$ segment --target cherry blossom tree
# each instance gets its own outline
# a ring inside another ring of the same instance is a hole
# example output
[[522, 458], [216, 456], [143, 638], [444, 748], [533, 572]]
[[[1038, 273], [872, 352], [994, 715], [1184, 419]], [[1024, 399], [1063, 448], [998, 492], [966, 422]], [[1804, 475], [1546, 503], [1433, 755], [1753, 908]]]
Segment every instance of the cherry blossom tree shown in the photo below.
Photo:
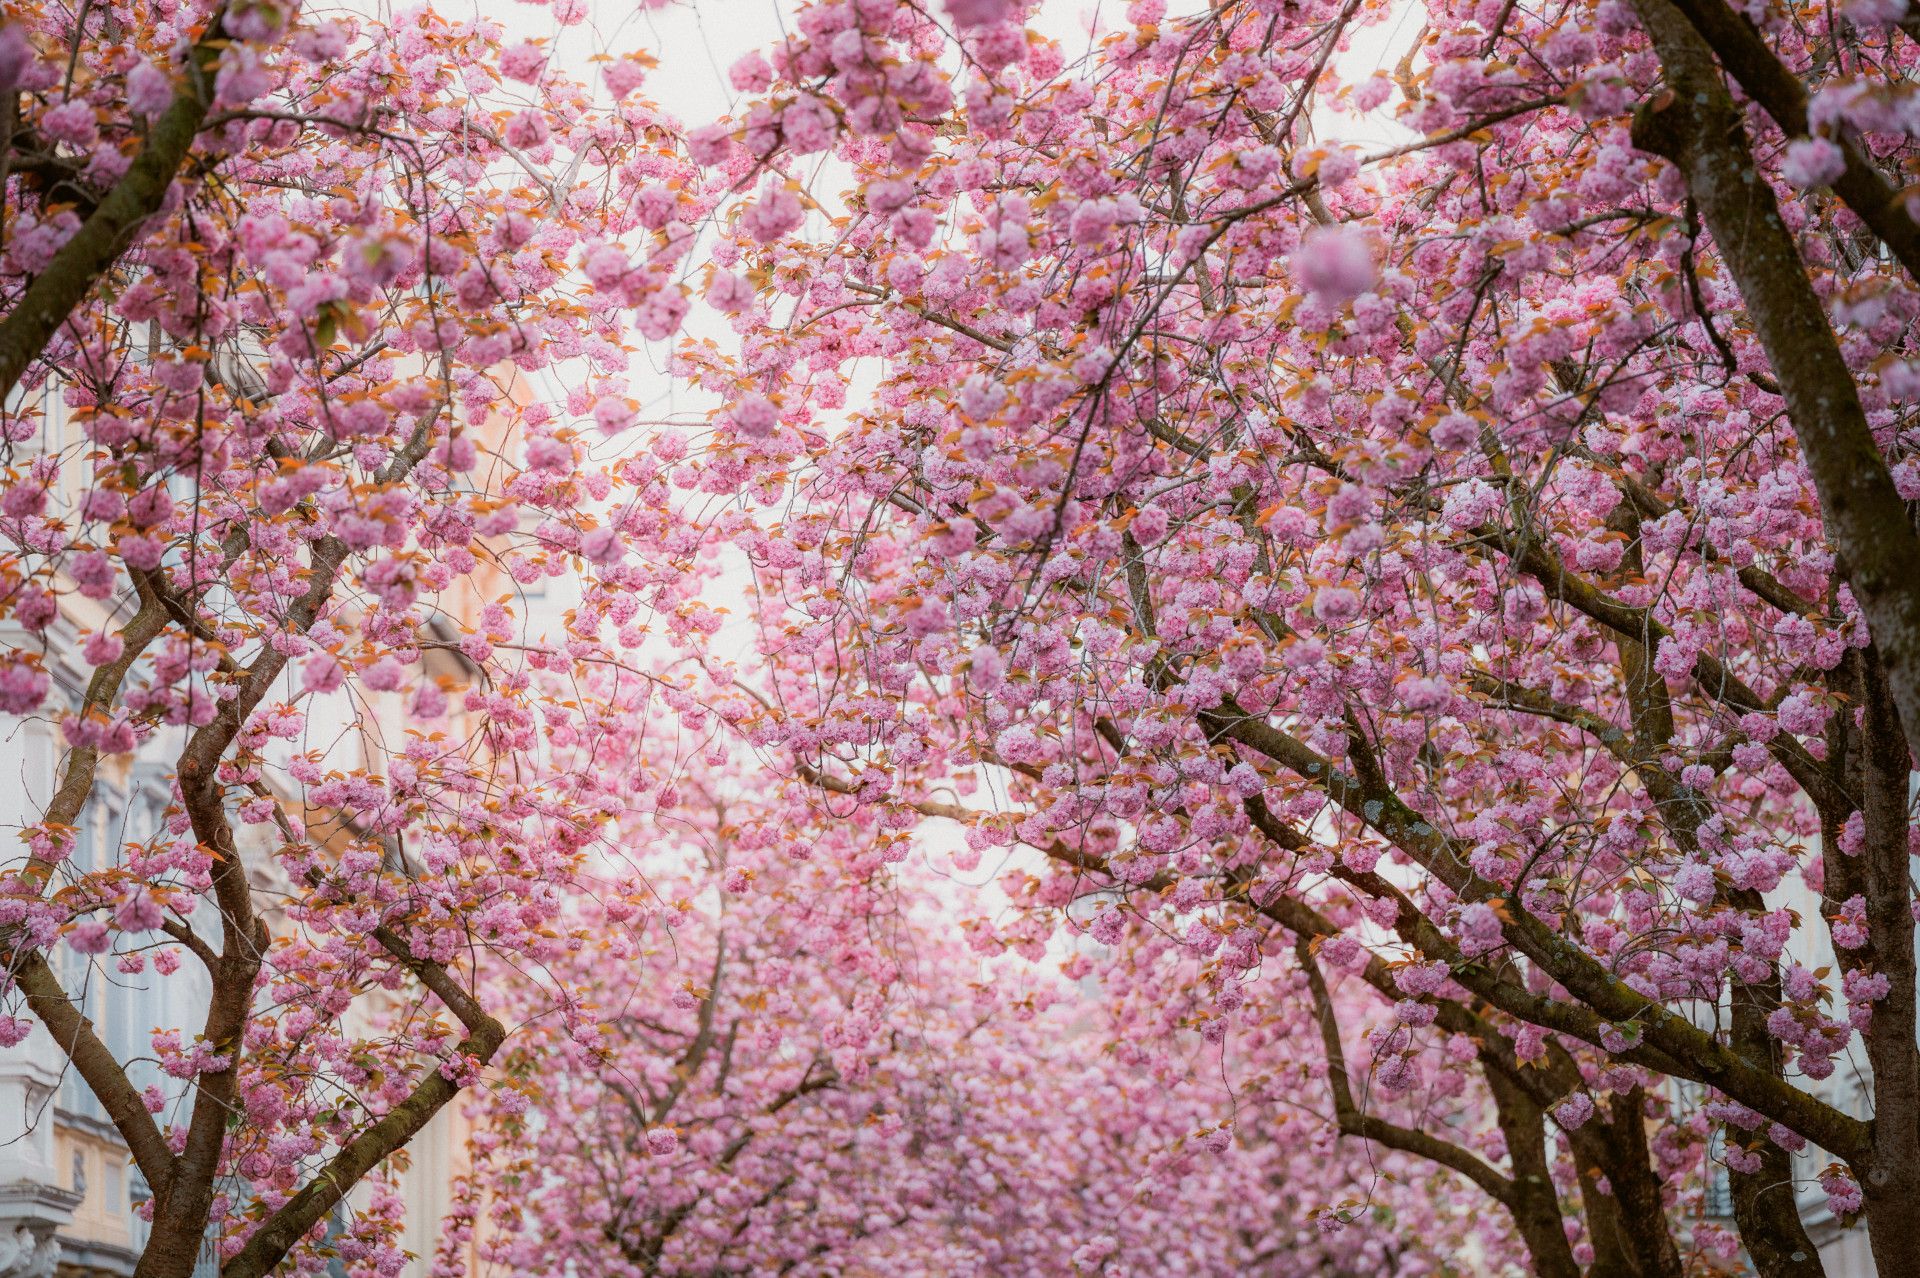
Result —
[[[646, 524], [645, 475], [591, 459], [599, 432], [623, 429], [636, 411], [623, 378], [631, 332], [665, 337], [687, 309], [677, 265], [705, 208], [670, 121], [637, 95], [643, 59], [610, 59], [601, 85], [577, 84], [488, 21], [415, 7], [379, 22], [301, 14], [277, 0], [8, 6], [1, 32], [0, 384], [7, 466], [0, 490], [0, 712], [55, 726], [63, 743], [56, 790], [0, 873], [5, 1044], [44, 1032], [103, 1106], [153, 1195], [140, 1276], [188, 1275], [209, 1236], [228, 1275], [318, 1271], [335, 1255], [366, 1274], [398, 1265], [391, 1191], [348, 1220], [343, 1200], [364, 1177], [379, 1181], [406, 1145], [499, 1051], [508, 1028], [476, 984], [481, 953], [527, 964], [587, 940], [559, 929], [572, 874], [648, 761], [598, 759], [595, 746], [650, 684], [635, 675], [578, 683], [656, 611], [672, 634], [709, 623], [685, 603], [691, 580]], [[154, 990], [192, 976], [206, 993], [192, 1024], [116, 1049], [84, 1012], [87, 986], [115, 980]], [[512, 595], [556, 575], [578, 585], [569, 629], [531, 630]], [[146, 826], [105, 806], [129, 768], [156, 775], [162, 807]], [[544, 398], [531, 380], [565, 364], [572, 389]]]
[[[1425, 24], [1382, 69], [1342, 53], [1401, 10], [1367, 0], [1237, 0], [1170, 16], [1161, 0], [1139, 0], [1076, 61], [1005, 0], [927, 7], [875, 2], [803, 4], [790, 40], [733, 68], [749, 103], [734, 121], [692, 135], [694, 156], [745, 193], [707, 290], [741, 337], [737, 352], [690, 351], [685, 372], [728, 399], [675, 482], [736, 494], [754, 517], [707, 524], [755, 565], [768, 703], [736, 718], [808, 783], [896, 814], [931, 813], [958, 790], [974, 856], [1017, 844], [1046, 855], [1029, 910], [977, 940], [1037, 954], [1060, 927], [1111, 940], [1150, 918], [1209, 961], [1188, 977], [1148, 964], [1149, 998], [1228, 997], [1271, 951], [1294, 956], [1337, 1088], [1342, 1053], [1314, 942], [1357, 978], [1387, 963], [1401, 1027], [1376, 1034], [1371, 1073], [1397, 1093], [1430, 1084], [1442, 1029], [1495, 1075], [1514, 1069], [1580, 1174], [1576, 1235], [1632, 1234], [1681, 1202], [1707, 1136], [1722, 1147], [1740, 1245], [1763, 1274], [1822, 1272], [1795, 1198], [1817, 1184], [1841, 1221], [1863, 1218], [1881, 1268], [1902, 1272], [1920, 1204], [1920, 1054], [1915, 1035], [1912, 734], [1920, 728], [1920, 437], [1913, 428], [1914, 211], [1900, 195], [1913, 155], [1915, 38], [1903, 3], [1732, 8], [1715, 0], [1420, 4]], [[1422, 1149], [1498, 1198], [1541, 1156], [1509, 1142], [1498, 1157]], [[1640, 1271], [1675, 1273], [1728, 1243], [1707, 1227], [1653, 1242]], [[1429, 1128], [1390, 1133], [1355, 1102], [1341, 1129], [1402, 1148]]]
[[[444, 1250], [517, 1272], [1427, 1272], [1456, 1250], [1509, 1270], [1654, 1274], [1823, 1272], [1798, 1199], [1817, 1193], [1899, 1273], [1920, 1214], [1912, 741], [1920, 729], [1918, 210], [1909, 202], [1920, 29], [1901, 0], [1731, 7], [1722, 0], [1221, 0], [1180, 12], [1143, 0], [1078, 46], [1014, 0], [816, 0], [796, 5], [786, 39], [732, 67], [738, 115], [686, 131], [639, 96], [646, 60], [612, 56], [589, 85], [488, 21], [416, 8], [376, 23], [249, 0], [7, 9], [1, 26], [0, 713], [63, 744], [54, 790], [0, 874], [1, 1041], [48, 1038], [106, 1110], [154, 1196], [141, 1276], [186, 1275], [211, 1236], [229, 1274], [397, 1267], [395, 1169], [408, 1141], [477, 1080], [475, 1164]], [[738, 339], [682, 342], [671, 372], [721, 405], [701, 427], [639, 435], [629, 344], [673, 337], [697, 292]], [[90, 1021], [87, 988], [195, 979], [205, 1002], [128, 1052]], [[750, 564], [755, 651], [736, 662], [715, 641], [729, 559]], [[110, 790], [141, 774], [162, 797], [144, 829], [112, 820]], [[1697, 1219], [1707, 1178], [1725, 1172], [1736, 1230]], [[963, 826], [957, 854], [916, 846], [923, 822]], [[518, 591], [568, 590], [536, 625]], [[1417, 12], [1384, 63], [1359, 51]]]
[[[1142, 1050], [1106, 1051], [1118, 1028], [1056, 975], [982, 959], [958, 944], [951, 911], [917, 891], [911, 840], [869, 805], [822, 815], [803, 788], [768, 790], [707, 744], [699, 764], [625, 823], [589, 928], [620, 938], [611, 955], [581, 947], [560, 964], [571, 1014], [529, 1027], [499, 1059], [499, 1082], [476, 1094], [476, 1162], [437, 1272], [457, 1275], [468, 1239], [479, 1240], [480, 1272], [527, 1274], [889, 1273], [935, 1275], [1008, 1274], [1434, 1273], [1469, 1230], [1442, 1216], [1447, 1200], [1396, 1158], [1384, 1165], [1261, 1131], [1237, 1151], [1235, 1113], [1248, 1104], [1206, 1071], [1150, 1048], [1140, 1024], [1117, 1036]], [[1355, 1220], [1337, 1239], [1309, 1221], [1310, 1205], [1337, 1188]], [[529, 1017], [551, 998], [537, 986]]]

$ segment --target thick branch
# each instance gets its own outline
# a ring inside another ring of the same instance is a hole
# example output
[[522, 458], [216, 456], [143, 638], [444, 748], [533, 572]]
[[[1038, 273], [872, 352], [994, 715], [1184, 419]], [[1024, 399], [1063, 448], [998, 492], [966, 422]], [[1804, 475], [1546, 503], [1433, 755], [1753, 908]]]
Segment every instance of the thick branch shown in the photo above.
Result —
[[[1720, 62], [1752, 100], [1762, 107], [1786, 136], [1799, 137], [1809, 134], [1808, 95], [1801, 79], [1769, 47], [1752, 22], [1721, 0], [1671, 0], [1672, 6], [1706, 39]], [[1907, 211], [1902, 193], [1892, 188], [1852, 139], [1838, 137], [1847, 165], [1832, 189], [1875, 234], [1915, 280], [1920, 281], [1920, 229]]]
[[[1481, 536], [1504, 551], [1515, 566], [1538, 582], [1549, 598], [1566, 604], [1628, 640], [1655, 652], [1671, 632], [1647, 609], [1623, 603], [1571, 570], [1539, 539], [1488, 527]], [[1778, 733], [1767, 745], [1768, 749], [1816, 804], [1851, 807], [1851, 800], [1827, 772], [1790, 733]], [[1738, 713], [1767, 712], [1773, 708], [1710, 652], [1698, 653], [1691, 674], [1703, 693]]]
[[152, 125], [143, 146], [123, 178], [110, 190], [43, 272], [34, 278], [11, 313], [0, 324], [0, 396], [9, 395], [23, 374], [123, 252], [142, 222], [160, 210], [169, 188], [186, 161], [208, 109], [218, 51], [214, 38], [222, 26], [218, 15], [188, 57], [186, 75], [169, 106]]
[[175, 1161], [154, 1119], [114, 1054], [99, 1038], [90, 1021], [77, 1008], [42, 954], [30, 950], [9, 955], [9, 965], [33, 1015], [44, 1025], [111, 1118], [143, 1175], [157, 1193], [164, 1193], [173, 1178]]
[[[1870, 1126], [1783, 1082], [1668, 1008], [1633, 991], [1596, 959], [1504, 897], [1503, 889], [1473, 872], [1468, 863], [1469, 848], [1441, 832], [1390, 791], [1370, 790], [1299, 740], [1227, 700], [1218, 710], [1202, 712], [1202, 721], [1213, 740], [1236, 740], [1323, 789], [1333, 801], [1408, 855], [1466, 901], [1503, 901], [1507, 910], [1502, 929], [1509, 943], [1558, 981], [1583, 1005], [1578, 1007], [1542, 998], [1524, 1019], [1598, 1044], [1602, 1028], [1589, 1019], [1595, 1014], [1615, 1027], [1638, 1026], [1645, 1042], [1659, 1052], [1662, 1068], [1713, 1086], [1849, 1160], [1865, 1157], [1870, 1149]], [[1489, 993], [1489, 999], [1508, 1011], [1507, 1001]], [[1633, 1060], [1633, 1048], [1617, 1054]]]
[[1818, 491], [1827, 535], [1868, 622], [1909, 738], [1920, 739], [1920, 552], [1920, 543], [1866, 417], [1853, 379], [1771, 188], [1757, 170], [1740, 112], [1727, 90], [1715, 52], [1670, 0], [1634, 0], [1660, 59], [1669, 91], [1641, 108], [1632, 126], [1635, 146], [1668, 159], [1680, 170], [1745, 301], [1749, 319], [1778, 379], [1810, 474]]
[[369, 1171], [408, 1143], [464, 1086], [448, 1076], [449, 1069], [464, 1072], [486, 1066], [505, 1038], [504, 1026], [488, 1016], [455, 1049], [455, 1059], [429, 1073], [401, 1103], [349, 1143], [311, 1181], [266, 1221], [249, 1239], [241, 1251], [221, 1266], [221, 1278], [262, 1278], [274, 1270], [298, 1241], [324, 1218]]

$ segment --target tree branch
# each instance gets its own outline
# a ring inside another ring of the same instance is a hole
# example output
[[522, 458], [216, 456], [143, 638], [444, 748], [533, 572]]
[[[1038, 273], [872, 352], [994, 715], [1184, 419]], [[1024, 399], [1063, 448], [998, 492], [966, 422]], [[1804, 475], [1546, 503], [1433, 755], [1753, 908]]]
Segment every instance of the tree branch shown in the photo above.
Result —
[[307, 1184], [255, 1231], [239, 1253], [221, 1265], [221, 1278], [266, 1278], [313, 1226], [324, 1220], [345, 1195], [374, 1167], [410, 1141], [464, 1086], [447, 1075], [448, 1068], [464, 1071], [488, 1064], [506, 1037], [502, 1024], [483, 1013], [478, 1025], [456, 1046], [454, 1059], [431, 1071], [404, 1101], [354, 1138]]
[[122, 253], [142, 222], [160, 210], [171, 184], [183, 167], [209, 108], [225, 8], [212, 15], [205, 33], [188, 54], [184, 79], [166, 110], [154, 121], [140, 151], [129, 168], [47, 266], [28, 286], [11, 313], [0, 324], [0, 398], [11, 393], [23, 374]]
[[[1788, 68], [1749, 19], [1721, 0], [1671, 0], [1672, 5], [1712, 48], [1713, 53], [1751, 99], [1760, 105], [1789, 138], [1809, 135], [1808, 96], [1801, 78]], [[1920, 282], [1920, 230], [1907, 210], [1905, 200], [1881, 175], [1851, 138], [1835, 136], [1845, 155], [1845, 169], [1832, 189], [1875, 234], [1915, 280]]]
[[1920, 739], [1920, 548], [1920, 542], [1874, 438], [1850, 371], [1770, 186], [1758, 173], [1740, 110], [1727, 90], [1716, 53], [1739, 62], [1748, 41], [1728, 31], [1710, 45], [1688, 18], [1696, 13], [1712, 24], [1712, 9], [1696, 0], [1682, 0], [1686, 11], [1667, 0], [1633, 0], [1660, 58], [1669, 91], [1642, 106], [1633, 120], [1632, 139], [1636, 147], [1664, 157], [1679, 169], [1745, 301], [1749, 320], [1775, 372], [1820, 502], [1826, 533], [1872, 631], [1909, 739]]
[[[1372, 791], [1301, 742], [1227, 699], [1219, 709], [1200, 713], [1210, 739], [1238, 741], [1322, 789], [1333, 801], [1415, 860], [1465, 901], [1501, 901], [1507, 909], [1502, 928], [1507, 940], [1579, 999], [1579, 1006], [1538, 997], [1522, 1018], [1598, 1045], [1606, 1028], [1638, 1025], [1646, 1043], [1657, 1049], [1662, 1069], [1715, 1086], [1734, 1098], [1849, 1160], [1864, 1157], [1870, 1147], [1872, 1127], [1783, 1082], [1668, 1008], [1633, 991], [1593, 956], [1547, 927], [1469, 867], [1468, 848], [1437, 829], [1391, 791]], [[1509, 1011], [1510, 995], [1491, 986], [1488, 1000]], [[1633, 1060], [1634, 1047], [1615, 1054]]]
[[114, 1054], [99, 1038], [90, 1021], [77, 1008], [43, 955], [28, 949], [6, 955], [8, 965], [34, 1016], [44, 1025], [111, 1118], [142, 1173], [157, 1194], [164, 1194], [173, 1181], [176, 1161], [154, 1119]]
[[1304, 940], [1296, 942], [1295, 952], [1312, 996], [1326, 1060], [1328, 1081], [1339, 1131], [1429, 1160], [1462, 1174], [1503, 1205], [1513, 1206], [1515, 1184], [1481, 1159], [1466, 1150], [1421, 1131], [1395, 1124], [1359, 1109], [1353, 1098], [1335, 1009], [1319, 965]]

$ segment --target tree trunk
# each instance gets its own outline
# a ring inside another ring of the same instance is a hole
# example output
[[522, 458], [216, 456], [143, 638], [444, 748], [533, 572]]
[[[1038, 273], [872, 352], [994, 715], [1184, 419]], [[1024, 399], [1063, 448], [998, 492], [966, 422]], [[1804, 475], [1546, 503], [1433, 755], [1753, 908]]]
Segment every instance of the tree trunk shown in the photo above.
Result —
[[1892, 696], [1910, 738], [1920, 734], [1920, 544], [1867, 420], [1856, 386], [1773, 193], [1755, 165], [1741, 112], [1732, 99], [1714, 50], [1669, 0], [1632, 0], [1660, 58], [1669, 93], [1642, 108], [1633, 123], [1633, 145], [1669, 160], [1680, 170], [1745, 304], [1747, 315], [1773, 369], [1820, 501], [1825, 529], [1879, 647]]
[[[1606, 1278], [1616, 1274], [1642, 1278], [1683, 1278], [1684, 1264], [1667, 1223], [1660, 1178], [1654, 1167], [1646, 1138], [1645, 1091], [1636, 1087], [1630, 1092], [1612, 1097], [1593, 1119], [1570, 1135], [1575, 1158], [1581, 1168], [1583, 1201], [1597, 1253], [1587, 1278]], [[1606, 1178], [1605, 1190], [1595, 1183], [1589, 1168]]]
[[1496, 1118], [1506, 1142], [1511, 1171], [1511, 1189], [1506, 1205], [1529, 1254], [1530, 1272], [1543, 1278], [1580, 1278], [1581, 1271], [1569, 1244], [1557, 1191], [1551, 1177], [1541, 1108], [1507, 1077], [1497, 1062], [1489, 1062], [1482, 1071], [1495, 1102]]
[[[1741, 111], [1732, 100], [1714, 50], [1668, 0], [1632, 0], [1661, 61], [1669, 92], [1641, 109], [1632, 126], [1635, 146], [1668, 159], [1681, 171], [1745, 303], [1749, 320], [1769, 358], [1821, 503], [1825, 531], [1871, 628], [1891, 700], [1911, 736], [1920, 718], [1920, 544], [1872, 435], [1854, 382], [1773, 193], [1755, 165]], [[1760, 1173], [1735, 1175], [1736, 1220], [1763, 1273], [1818, 1273], [1818, 1263], [1793, 1207], [1789, 1157], [1767, 1141]], [[1866, 1209], [1876, 1257], [1905, 1271], [1920, 1222], [1920, 1195], [1896, 1192], [1915, 1171], [1913, 1160], [1887, 1161], [1877, 1123], [1869, 1152], [1853, 1161], [1870, 1196]], [[1742, 1017], [1758, 1010], [1735, 992], [1735, 1038], [1743, 1038]]]
[[1830, 911], [1853, 896], [1866, 898], [1869, 942], [1861, 948], [1835, 947], [1838, 964], [1845, 973], [1877, 974], [1888, 979], [1888, 993], [1872, 1005], [1872, 1019], [1863, 1037], [1871, 1070], [1874, 1114], [1872, 1163], [1862, 1179], [1870, 1242], [1878, 1269], [1884, 1274], [1920, 1271], [1912, 1241], [1920, 1236], [1920, 1040], [1916, 1039], [1914, 932], [1908, 875], [1908, 743], [1893, 708], [1875, 647], [1849, 652], [1829, 675], [1829, 686], [1842, 699], [1827, 728], [1829, 758], [1850, 795], [1859, 800], [1864, 839], [1856, 855], [1841, 851], [1840, 843], [1847, 812], [1822, 811], [1825, 907]]

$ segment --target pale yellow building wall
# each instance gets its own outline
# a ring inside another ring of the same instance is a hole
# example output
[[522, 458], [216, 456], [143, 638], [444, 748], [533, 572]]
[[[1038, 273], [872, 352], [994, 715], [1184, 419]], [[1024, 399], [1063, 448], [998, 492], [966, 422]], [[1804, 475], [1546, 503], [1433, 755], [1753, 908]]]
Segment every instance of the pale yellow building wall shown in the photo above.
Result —
[[56, 1169], [67, 1181], [66, 1187], [84, 1193], [68, 1226], [60, 1232], [63, 1238], [109, 1248], [130, 1249], [133, 1244], [132, 1222], [125, 1205], [128, 1200], [128, 1154], [123, 1144], [110, 1132], [100, 1132], [59, 1121], [55, 1128]]

